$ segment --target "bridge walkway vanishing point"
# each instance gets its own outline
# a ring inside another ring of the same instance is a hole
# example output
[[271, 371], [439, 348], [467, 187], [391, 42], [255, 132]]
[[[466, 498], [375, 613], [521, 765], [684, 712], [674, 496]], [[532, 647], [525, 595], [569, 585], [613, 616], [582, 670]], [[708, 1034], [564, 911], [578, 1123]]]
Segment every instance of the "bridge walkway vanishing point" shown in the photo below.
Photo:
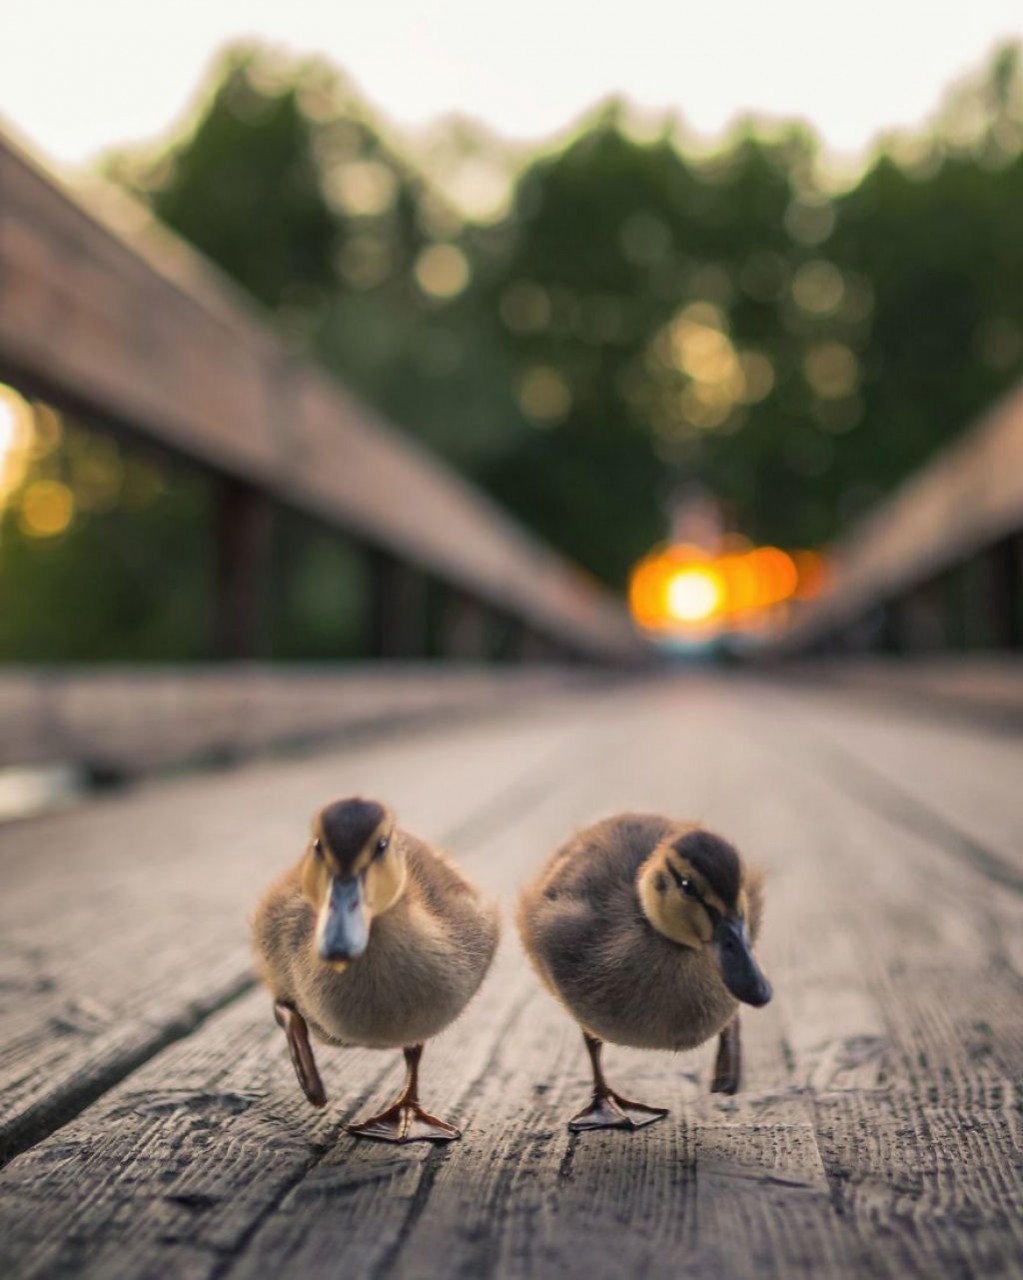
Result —
[[[393, 734], [352, 748], [160, 781], [0, 828], [0, 1130], [7, 1162], [0, 1175], [0, 1272], [16, 1277], [356, 1277], [997, 1276], [1023, 1273], [1023, 1157], [1019, 1103], [1023, 1060], [1023, 744], [1004, 727], [943, 718], [914, 701], [764, 679], [697, 676], [610, 684], [522, 701], [513, 713]], [[771, 873], [762, 956], [777, 996], [765, 1011], [745, 1011], [746, 1081], [734, 1100], [707, 1093], [712, 1046], [681, 1056], [610, 1049], [611, 1077], [636, 1096], [671, 1107], [668, 1120], [636, 1133], [568, 1134], [565, 1121], [587, 1096], [586, 1058], [576, 1029], [530, 973], [509, 921], [516, 888], [573, 828], [622, 807], [697, 817], [726, 834]], [[300, 852], [311, 812], [326, 799], [357, 791], [392, 801], [406, 827], [448, 847], [504, 909], [505, 937], [492, 973], [470, 1010], [424, 1056], [424, 1101], [462, 1124], [464, 1139], [448, 1147], [376, 1145], [351, 1138], [344, 1121], [386, 1102], [401, 1074], [398, 1053], [319, 1051], [330, 1104], [316, 1113], [301, 1098], [265, 993], [253, 985], [244, 921], [264, 883]]]

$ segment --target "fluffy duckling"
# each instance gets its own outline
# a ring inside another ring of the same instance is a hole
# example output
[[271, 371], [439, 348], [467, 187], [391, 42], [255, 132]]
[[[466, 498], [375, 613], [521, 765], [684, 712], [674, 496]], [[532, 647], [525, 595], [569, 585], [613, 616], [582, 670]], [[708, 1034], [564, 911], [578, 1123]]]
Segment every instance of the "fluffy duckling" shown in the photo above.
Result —
[[738, 1002], [764, 1006], [773, 993], [750, 948], [759, 931], [763, 900], [761, 875], [744, 868], [737, 851], [722, 838], [696, 826], [653, 815], [627, 813], [612, 817], [576, 834], [555, 853], [537, 880], [522, 893], [517, 920], [524, 945], [541, 978], [581, 1027], [594, 1075], [591, 1103], [569, 1121], [569, 1129], [637, 1128], [662, 1118], [668, 1111], [625, 1099], [608, 1085], [600, 1066], [604, 1041], [640, 1048], [678, 1050], [696, 1047], [717, 1033], [719, 1040], [712, 1090], [734, 1094], [740, 1083], [741, 1055]]
[[349, 1128], [356, 1135], [394, 1142], [453, 1140], [461, 1135], [455, 1127], [423, 1111], [418, 1101], [418, 1068], [424, 1042], [444, 1029], [461, 1013], [489, 970], [498, 939], [497, 911], [482, 904], [479, 893], [437, 850], [396, 826], [393, 812], [376, 801], [354, 798], [330, 803], [315, 816], [310, 840], [299, 862], [268, 889], [253, 918], [254, 945], [261, 974], [273, 996], [275, 1016], [286, 1035], [297, 1078], [310, 1104], [320, 1108], [327, 1102], [308, 1035], [328, 1045], [404, 1049], [407, 1081], [395, 1102], [381, 1114]]

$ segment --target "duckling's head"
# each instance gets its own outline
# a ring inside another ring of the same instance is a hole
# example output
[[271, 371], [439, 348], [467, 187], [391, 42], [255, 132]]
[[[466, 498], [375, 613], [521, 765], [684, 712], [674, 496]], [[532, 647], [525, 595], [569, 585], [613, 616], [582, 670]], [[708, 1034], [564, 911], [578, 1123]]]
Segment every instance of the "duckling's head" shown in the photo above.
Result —
[[772, 987], [753, 956], [747, 922], [748, 906], [742, 861], [736, 851], [726, 840], [699, 827], [669, 833], [639, 869], [637, 884], [641, 907], [653, 927], [676, 943], [709, 954], [720, 971], [724, 983], [737, 999], [755, 1006], [765, 1005], [772, 997]]
[[358, 797], [333, 802], [321, 809], [314, 819], [310, 841], [302, 865], [302, 883], [305, 894], [317, 910], [316, 948], [321, 959], [340, 971], [365, 951], [373, 918], [394, 905], [404, 890], [406, 874], [405, 859], [395, 836], [395, 815], [385, 805]]

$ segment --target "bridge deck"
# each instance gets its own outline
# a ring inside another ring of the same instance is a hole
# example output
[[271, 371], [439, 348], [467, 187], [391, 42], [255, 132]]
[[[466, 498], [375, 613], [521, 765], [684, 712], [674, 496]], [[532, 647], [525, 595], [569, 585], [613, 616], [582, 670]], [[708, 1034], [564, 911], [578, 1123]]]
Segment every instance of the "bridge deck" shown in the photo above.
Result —
[[[916, 704], [863, 700], [855, 691], [700, 678], [569, 694], [510, 716], [394, 737], [352, 749], [150, 786], [1, 829], [0, 982], [0, 1136], [9, 1162], [0, 1174], [0, 1270], [15, 1276], [245, 1277], [254, 1276], [903, 1276], [1020, 1274], [1023, 1251], [1023, 1178], [1019, 1102], [1023, 1057], [1023, 797], [1023, 746], [1003, 730], [931, 718]], [[509, 926], [492, 976], [462, 1021], [426, 1050], [424, 1099], [463, 1124], [464, 1141], [443, 1149], [362, 1144], [345, 1133], [344, 1120], [386, 1101], [400, 1076], [396, 1054], [320, 1051], [331, 1105], [315, 1114], [300, 1098], [264, 993], [252, 986], [243, 921], [264, 881], [299, 850], [309, 812], [327, 797], [354, 790], [391, 799], [408, 827], [447, 845], [509, 912], [516, 886], [572, 827], [617, 807], [643, 807], [702, 817], [771, 869], [763, 958], [778, 995], [766, 1010], [745, 1015], [747, 1086], [734, 1100], [707, 1095], [710, 1048], [679, 1057], [611, 1050], [612, 1076], [636, 1096], [672, 1107], [670, 1119], [639, 1133], [569, 1136], [564, 1121], [586, 1096], [583, 1047], [572, 1025], [532, 978]]]

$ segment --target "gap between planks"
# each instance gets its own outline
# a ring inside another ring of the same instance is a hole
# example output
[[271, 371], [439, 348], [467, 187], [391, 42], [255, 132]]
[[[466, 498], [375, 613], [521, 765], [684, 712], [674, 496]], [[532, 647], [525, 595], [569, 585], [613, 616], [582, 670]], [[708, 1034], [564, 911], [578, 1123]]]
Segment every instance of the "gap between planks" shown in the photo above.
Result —
[[[780, 997], [773, 1009], [748, 1019], [749, 1092], [728, 1104], [705, 1099], [703, 1082], [670, 1081], [665, 1055], [611, 1055], [611, 1080], [652, 1101], [685, 1102], [685, 1111], [639, 1135], [566, 1135], [563, 1120], [586, 1092], [582, 1054], [568, 1020], [546, 998], [529, 999], [512, 1023], [520, 958], [508, 951], [480, 998], [426, 1067], [432, 1103], [436, 1076], [469, 1076], [461, 1096], [473, 1122], [458, 1150], [394, 1152], [363, 1148], [278, 1096], [279, 1085], [294, 1090], [279, 1044], [273, 1073], [249, 1046], [236, 1073], [218, 1033], [229, 1012], [165, 1055], [168, 1067], [197, 1053], [195, 1096], [221, 1088], [256, 1095], [244, 1117], [214, 1109], [212, 1131], [191, 1133], [188, 1112], [169, 1099], [166, 1116], [144, 1114], [151, 1098], [137, 1096], [146, 1141], [126, 1147], [131, 1165], [156, 1144], [132, 1238], [117, 1237], [117, 1224], [140, 1189], [125, 1150], [102, 1124], [128, 1124], [102, 1104], [90, 1127], [84, 1115], [64, 1138], [25, 1156], [19, 1201], [28, 1215], [31, 1187], [63, 1213], [38, 1244], [36, 1274], [61, 1257], [55, 1229], [88, 1254], [89, 1269], [118, 1262], [136, 1275], [262, 1276], [298, 1261], [305, 1275], [333, 1274], [345, 1253], [377, 1277], [435, 1275], [440, 1249], [445, 1274], [537, 1275], [587, 1265], [591, 1275], [761, 1274], [922, 1275], [967, 1266], [1002, 1275], [1021, 1228], [1004, 1217], [1016, 1194], [1002, 1126], [1013, 1101], [1006, 1074], [1017, 1061], [1014, 1024], [995, 1025], [979, 1068], [959, 1032], [977, 999], [987, 922], [972, 896], [957, 900], [974, 871], [952, 859], [937, 866], [933, 901], [918, 897], [932, 845], [844, 792], [830, 771], [777, 743], [800, 733], [766, 704], [742, 706], [718, 692], [713, 699], [665, 699], [654, 716], [637, 703], [623, 720], [617, 770], [600, 763], [573, 797], [570, 779], [465, 859], [472, 874], [522, 878], [516, 858], [541, 855], [576, 822], [619, 804], [688, 810], [722, 825], [747, 852], [759, 848], [777, 864], [767, 912], [767, 960]], [[225, 1195], [216, 1173], [194, 1165], [220, 1156], [250, 1174], [269, 1160], [269, 1173]], [[860, 903], [863, 885], [883, 885], [883, 932]], [[985, 980], [995, 1016], [1007, 1014], [1003, 979]], [[523, 1064], [546, 1088], [522, 1104]], [[950, 1001], [946, 972], [933, 969], [932, 946], [959, 983]], [[156, 1174], [167, 1172], [178, 1204], [160, 1199]], [[234, 1043], [274, 1043], [242, 1025]], [[365, 1055], [344, 1055], [355, 1079]], [[111, 1180], [120, 1188], [112, 1203], [99, 1192]], [[86, 1197], [85, 1207], [61, 1195], [62, 1186]], [[179, 1126], [185, 1147], [165, 1146]], [[317, 1135], [312, 1160], [301, 1133]]]
[[[0, 1130], [0, 1163], [5, 1163], [61, 1127], [116, 1084], [172, 1044], [197, 1030], [209, 1017], [251, 989], [255, 982], [246, 943], [234, 939], [226, 955], [218, 937], [208, 936], [204, 944], [189, 939], [188, 953], [194, 949], [200, 958], [199, 973], [205, 987], [181, 999], [175, 991], [179, 962], [163, 966], [171, 970], [170, 993], [156, 1000], [157, 990], [140, 990], [123, 1010], [112, 1007], [110, 1035], [101, 1027], [98, 1041], [88, 1038], [68, 1060], [65, 1048], [54, 1040], [52, 1050], [60, 1056], [62, 1071], [52, 1069], [44, 1056], [36, 1069], [38, 1094], [8, 1113]], [[445, 820], [449, 825], [439, 842], [457, 847], [467, 839], [482, 839], [489, 827], [502, 822], [510, 809], [525, 805], [547, 784], [566, 747], [560, 729], [555, 734], [554, 750], [537, 765], [536, 746], [551, 748], [543, 735], [527, 739], [489, 785], [478, 785], [462, 794], [464, 811]], [[19, 1022], [46, 1025], [47, 1017], [58, 1023], [69, 1000], [59, 988], [48, 1002], [28, 999], [14, 1021], [7, 1017], [5, 1038], [10, 1047]], [[503, 724], [448, 735], [457, 753], [463, 739], [486, 753], [489, 737], [516, 741], [514, 728]], [[145, 920], [137, 945], [137, 960], [143, 969], [149, 960], [145, 946], [155, 946], [158, 935]], [[104, 931], [98, 918], [91, 929], [81, 928], [78, 932], [98, 935], [97, 947], [103, 948]], [[296, 819], [293, 846], [299, 847], [306, 814]], [[72, 816], [63, 813], [57, 820], [73, 834], [76, 828]], [[443, 748], [433, 763], [433, 773], [446, 766]], [[325, 764], [305, 761], [304, 768], [323, 773]], [[141, 791], [135, 798], [144, 815], [148, 795]], [[185, 797], [192, 793], [195, 783], [183, 785]], [[179, 800], [181, 785], [168, 793]], [[33, 834], [27, 826], [20, 830], [23, 838]], [[23, 1034], [37, 1035], [35, 1027], [27, 1027]], [[440, 788], [443, 779], [436, 775], [432, 784]], [[229, 780], [219, 790], [233, 790]], [[424, 775], [432, 775], [429, 760]], [[290, 765], [292, 776], [300, 766]]]

